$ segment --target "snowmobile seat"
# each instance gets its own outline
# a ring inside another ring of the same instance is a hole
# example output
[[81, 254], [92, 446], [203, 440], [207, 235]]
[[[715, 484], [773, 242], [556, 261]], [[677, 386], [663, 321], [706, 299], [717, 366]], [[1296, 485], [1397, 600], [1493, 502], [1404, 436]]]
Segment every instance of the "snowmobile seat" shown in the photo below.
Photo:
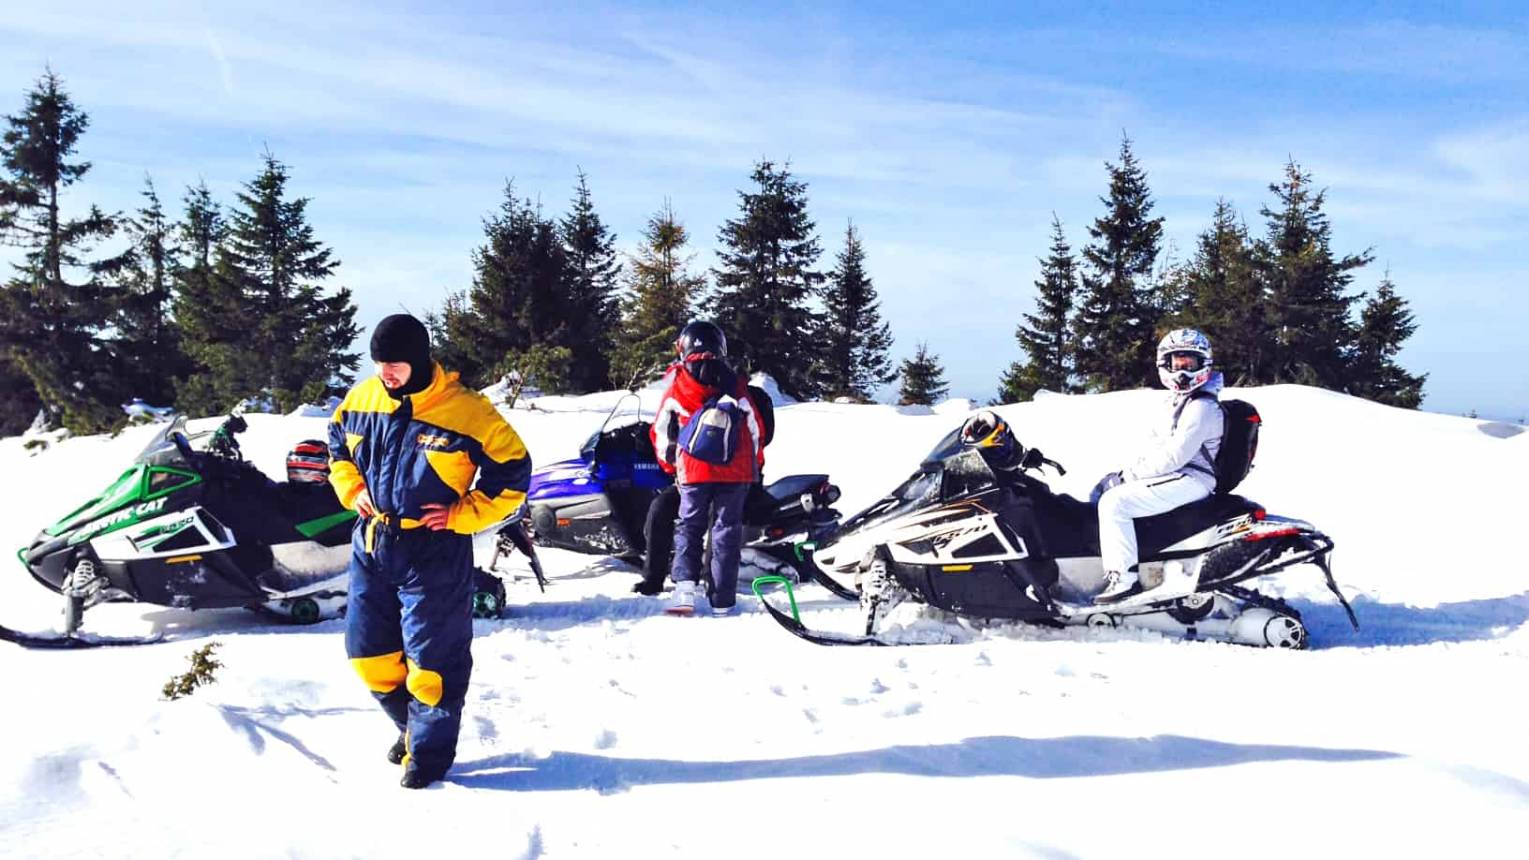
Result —
[[1259, 509], [1259, 505], [1241, 496], [1228, 494], [1215, 494], [1206, 498], [1159, 515], [1137, 519], [1135, 523], [1141, 559], [1158, 558], [1165, 548], [1217, 524]]

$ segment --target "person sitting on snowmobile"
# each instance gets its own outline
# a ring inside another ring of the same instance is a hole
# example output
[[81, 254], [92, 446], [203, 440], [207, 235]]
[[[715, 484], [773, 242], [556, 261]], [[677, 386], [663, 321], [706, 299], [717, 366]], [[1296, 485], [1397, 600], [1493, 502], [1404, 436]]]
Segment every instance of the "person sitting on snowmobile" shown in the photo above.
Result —
[[1157, 363], [1160, 381], [1174, 393], [1167, 403], [1166, 434], [1154, 430], [1154, 444], [1128, 467], [1107, 476], [1096, 485], [1101, 552], [1105, 574], [1105, 589], [1094, 598], [1096, 604], [1113, 604], [1141, 592], [1134, 519], [1164, 513], [1210, 496], [1216, 488], [1215, 460], [1221, 444], [1225, 421], [1217, 398], [1223, 386], [1223, 376], [1213, 369], [1211, 344], [1206, 336], [1195, 329], [1177, 329], [1166, 334], [1157, 346]]
[[525, 500], [532, 468], [530, 457], [519, 436], [485, 397], [466, 388], [431, 359], [428, 330], [414, 317], [400, 313], [381, 320], [369, 346], [379, 373], [353, 387], [335, 412], [329, 427], [330, 479], [341, 502], [361, 515], [352, 540], [345, 648], [353, 666], [401, 733], [388, 758], [405, 766], [401, 785], [419, 789], [443, 777], [453, 763], [471, 667], [473, 567], [471, 535], [509, 517]]
[[[726, 363], [727, 339], [719, 327], [708, 321], [691, 321], [681, 331], [675, 345], [677, 360], [666, 374], [667, 386], [650, 431], [661, 468], [676, 476], [680, 499], [671, 575], [676, 584], [671, 613], [687, 615], [694, 611], [706, 532], [709, 522], [711, 539], [712, 608], [716, 615], [733, 611], [743, 536], [743, 510], [750, 486], [755, 483], [764, 466], [763, 437], [756, 408], [744, 382]], [[736, 444], [726, 462], [710, 462], [683, 447], [685, 428], [703, 412], [714, 412], [724, 405], [737, 413]]]

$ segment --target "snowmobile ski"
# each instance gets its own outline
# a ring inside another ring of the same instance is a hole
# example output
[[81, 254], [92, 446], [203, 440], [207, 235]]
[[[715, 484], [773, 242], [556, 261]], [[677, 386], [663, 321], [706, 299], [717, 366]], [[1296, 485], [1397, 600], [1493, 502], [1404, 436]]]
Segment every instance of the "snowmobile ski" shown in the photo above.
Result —
[[[754, 593], [773, 620], [797, 637], [814, 644], [829, 646], [894, 646], [902, 644], [924, 644], [920, 643], [900, 643], [882, 639], [873, 635], [857, 635], [811, 630], [800, 621], [791, 581], [783, 576], [766, 576], [755, 579], [752, 586]], [[780, 585], [786, 590], [791, 609], [789, 614], [772, 604], [763, 594], [763, 586]]]
[[72, 635], [58, 634], [32, 634], [0, 626], [0, 640], [10, 642], [24, 648], [43, 650], [61, 650], [127, 646], [154, 644], [163, 640], [163, 635], [158, 633], [143, 637], [107, 637], [78, 633]]

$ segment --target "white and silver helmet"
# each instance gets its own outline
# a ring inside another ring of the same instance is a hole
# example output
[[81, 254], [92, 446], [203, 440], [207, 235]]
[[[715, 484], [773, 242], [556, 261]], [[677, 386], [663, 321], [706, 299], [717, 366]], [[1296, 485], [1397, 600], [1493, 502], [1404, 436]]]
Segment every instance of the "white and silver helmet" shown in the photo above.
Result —
[[[1213, 354], [1209, 339], [1200, 331], [1193, 329], [1177, 329], [1170, 332], [1161, 339], [1157, 347], [1157, 365], [1160, 379], [1163, 385], [1173, 391], [1182, 393], [1195, 390], [1209, 381], [1213, 372]], [[1188, 363], [1180, 362], [1180, 368], [1174, 369], [1175, 356], [1187, 356], [1194, 359]]]

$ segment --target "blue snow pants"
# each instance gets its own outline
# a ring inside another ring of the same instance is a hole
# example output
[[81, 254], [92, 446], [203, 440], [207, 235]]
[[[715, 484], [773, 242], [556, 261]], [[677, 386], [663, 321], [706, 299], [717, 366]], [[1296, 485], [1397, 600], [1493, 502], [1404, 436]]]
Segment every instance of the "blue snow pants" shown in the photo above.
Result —
[[711, 537], [711, 569], [714, 592], [710, 598], [711, 606], [719, 609], [734, 606], [743, 538], [742, 508], [752, 485], [745, 483], [697, 483], [680, 485], [679, 519], [674, 538], [674, 557], [671, 573], [674, 582], [697, 581], [701, 570], [706, 532], [709, 524]]
[[368, 529], [372, 521], [362, 520], [354, 531], [349, 577], [346, 648], [353, 666], [405, 738], [407, 750], [404, 766], [438, 780], [453, 764], [471, 667], [473, 563], [471, 537], [448, 531], [434, 531], [422, 528], [393, 531], [381, 525]]

